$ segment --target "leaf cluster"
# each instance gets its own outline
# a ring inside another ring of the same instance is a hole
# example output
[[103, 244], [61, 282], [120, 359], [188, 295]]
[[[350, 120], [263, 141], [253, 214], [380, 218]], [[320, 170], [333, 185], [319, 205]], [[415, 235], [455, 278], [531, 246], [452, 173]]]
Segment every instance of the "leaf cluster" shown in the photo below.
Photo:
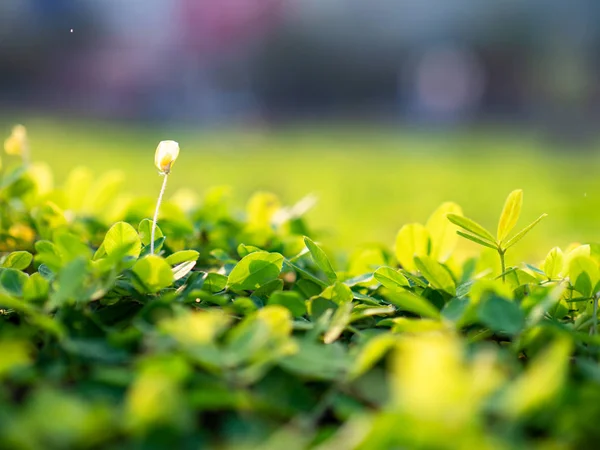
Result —
[[515, 190], [506, 202], [495, 236], [465, 216], [455, 203], [442, 204], [424, 225], [411, 223], [400, 228], [394, 248], [378, 245], [360, 247], [341, 264], [305, 222], [306, 199], [291, 207], [282, 207], [274, 194], [258, 192], [249, 200], [245, 216], [229, 210], [226, 188], [214, 188], [196, 205], [175, 196], [163, 205], [155, 242], [156, 254], [149, 254], [152, 202], [117, 197], [119, 176], [113, 173], [95, 180], [85, 168], [74, 171], [62, 187], [42, 182], [47, 169], [36, 166], [4, 171], [0, 183], [0, 447], [14, 449], [111, 448], [293, 448], [335, 449], [588, 447], [598, 439], [600, 380], [597, 300], [600, 289], [600, 246], [591, 244], [552, 249], [544, 261], [501, 269], [485, 255], [464, 258], [457, 249], [459, 235], [503, 253], [523, 237], [540, 219], [509, 239], [521, 211], [522, 193]]

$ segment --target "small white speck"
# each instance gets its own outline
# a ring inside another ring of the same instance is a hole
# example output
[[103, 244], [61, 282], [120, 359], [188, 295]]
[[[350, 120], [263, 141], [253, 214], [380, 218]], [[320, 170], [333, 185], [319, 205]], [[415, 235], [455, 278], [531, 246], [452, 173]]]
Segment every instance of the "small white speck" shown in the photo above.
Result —
[[72, 29], [70, 29], [70, 33], [73, 33], [75, 31]]

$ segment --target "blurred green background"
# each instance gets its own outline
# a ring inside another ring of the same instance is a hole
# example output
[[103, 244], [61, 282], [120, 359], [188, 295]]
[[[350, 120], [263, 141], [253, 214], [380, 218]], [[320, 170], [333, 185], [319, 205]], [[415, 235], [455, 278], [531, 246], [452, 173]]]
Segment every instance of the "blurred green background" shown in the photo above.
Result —
[[429, 0], [402, 2], [349, 0], [342, 2], [259, 0], [209, 0], [79, 1], [11, 0], [0, 3], [0, 129], [7, 135], [15, 122], [28, 126], [35, 159], [50, 162], [59, 183], [72, 168], [83, 163], [98, 172], [121, 168], [126, 174], [126, 190], [154, 198], [161, 182], [151, 162], [158, 141], [171, 138], [181, 142], [182, 154], [166, 195], [172, 195], [178, 187], [188, 187], [199, 193], [213, 185], [230, 185], [237, 208], [257, 189], [273, 191], [288, 205], [313, 192], [321, 199], [309, 216], [324, 243], [349, 250], [368, 242], [390, 244], [402, 223], [424, 220], [442, 201], [453, 200], [462, 205], [466, 214], [493, 229], [507, 193], [519, 187], [526, 191], [522, 225], [546, 211], [550, 217], [515, 250], [530, 258], [542, 257], [551, 246], [596, 239], [600, 202], [596, 179], [599, 155], [597, 125], [600, 121], [600, 4], [588, 1], [519, 2], [463, 0]]
[[[563, 152], [560, 147], [534, 135], [496, 128], [426, 132], [400, 128], [339, 125], [320, 129], [314, 125], [298, 125], [272, 131], [265, 128], [225, 128], [206, 131], [168, 126], [147, 126], [123, 123], [28, 117], [24, 119], [31, 139], [33, 160], [47, 162], [54, 171], [56, 184], [62, 183], [70, 170], [81, 165], [89, 167], [98, 175], [109, 170], [121, 170], [125, 175], [124, 189], [132, 194], [153, 197], [157, 195], [161, 181], [153, 164], [155, 146], [162, 138], [179, 140], [182, 150], [169, 182], [167, 198], [181, 188], [189, 188], [200, 196], [211, 186], [226, 185], [232, 187], [232, 204], [241, 212], [248, 197], [257, 189], [275, 192], [285, 204], [292, 204], [311, 192], [320, 199], [308, 217], [319, 238], [329, 245], [350, 251], [364, 244], [376, 242], [391, 245], [396, 232], [403, 224], [414, 221], [423, 222], [441, 202], [451, 200], [460, 204], [467, 215], [494, 231], [506, 195], [513, 189], [522, 188], [525, 192], [523, 213], [519, 225], [524, 226], [544, 211], [550, 216], [518, 246], [514, 255], [541, 259], [551, 247], [597, 240], [600, 221], [600, 184], [597, 174], [600, 167], [600, 154], [592, 143], [576, 152]], [[2, 128], [8, 134], [10, 119], [2, 118]], [[465, 241], [464, 250], [473, 249]]]

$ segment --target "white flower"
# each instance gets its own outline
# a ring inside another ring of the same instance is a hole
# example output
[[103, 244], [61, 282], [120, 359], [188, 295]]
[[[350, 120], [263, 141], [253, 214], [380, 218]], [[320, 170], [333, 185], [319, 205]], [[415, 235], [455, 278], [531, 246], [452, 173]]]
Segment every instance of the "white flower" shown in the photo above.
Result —
[[155, 165], [162, 173], [166, 174], [170, 174], [171, 167], [174, 162], [177, 158], [179, 154], [179, 144], [175, 141], [169, 140], [160, 142], [156, 150], [155, 157]]

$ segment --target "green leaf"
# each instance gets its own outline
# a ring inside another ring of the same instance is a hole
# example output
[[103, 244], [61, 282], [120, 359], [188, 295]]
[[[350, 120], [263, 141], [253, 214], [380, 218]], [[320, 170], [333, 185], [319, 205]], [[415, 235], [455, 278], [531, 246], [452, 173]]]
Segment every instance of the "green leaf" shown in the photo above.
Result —
[[63, 263], [55, 244], [49, 241], [44, 240], [36, 241], [35, 248], [37, 253], [34, 258], [37, 263], [43, 264], [53, 271], [56, 272], [61, 268]]
[[453, 214], [458, 216], [462, 216], [462, 209], [458, 204], [451, 202], [445, 202], [436, 209], [429, 218], [426, 224], [426, 228], [430, 236], [431, 244], [430, 256], [435, 260], [443, 262], [449, 258], [455, 247], [458, 239], [456, 233], [457, 229], [456, 225], [452, 224], [447, 218], [448, 214]]
[[543, 409], [548, 404], [555, 403], [558, 393], [563, 387], [572, 364], [570, 356], [573, 348], [573, 344], [570, 338], [565, 336], [561, 336], [547, 345], [528, 365], [525, 371], [503, 391], [498, 403], [505, 415], [509, 417], [517, 417]]
[[257, 358], [269, 360], [277, 360], [283, 353], [294, 349], [289, 346], [292, 330], [292, 318], [289, 310], [281, 305], [268, 305], [247, 317], [227, 335], [227, 351], [231, 352], [232, 363], [237, 364], [246, 361], [251, 361]]
[[409, 286], [409, 283], [405, 276], [396, 270], [392, 268], [388, 267], [380, 267], [375, 271], [374, 276], [375, 280], [382, 284], [385, 287], [392, 290], [398, 290]]
[[49, 239], [55, 231], [67, 225], [67, 222], [64, 211], [51, 201], [48, 201], [31, 212], [35, 222], [36, 228], [43, 239]]
[[295, 287], [305, 298], [310, 298], [318, 295], [322, 292], [323, 286], [322, 286], [311, 281], [301, 278], [297, 280]]
[[307, 309], [310, 316], [313, 322], [317, 321], [319, 319], [329, 312], [330, 314], [338, 308], [338, 304], [332, 301], [319, 296], [310, 298], [307, 302]]
[[63, 262], [68, 262], [80, 257], [91, 258], [92, 256], [92, 250], [82, 241], [80, 237], [74, 234], [63, 231], [54, 232], [53, 240], [56, 247], [55, 247]]
[[252, 297], [259, 298], [264, 302], [274, 293], [283, 289], [284, 284], [283, 280], [278, 278], [270, 281], [264, 284], [257, 289], [253, 292]]
[[36, 308], [29, 303], [0, 293], [0, 307], [5, 308], [9, 308], [19, 312], [25, 314], [30, 322], [41, 329], [61, 338], [65, 335], [65, 331], [61, 323], [43, 314]]
[[269, 227], [273, 216], [280, 206], [279, 198], [275, 194], [268, 192], [255, 192], [248, 201], [246, 209], [247, 209], [247, 220], [249, 225], [254, 228], [261, 229], [265, 229]]
[[103, 243], [106, 253], [109, 255], [114, 252], [119, 250], [126, 249], [126, 255], [136, 257], [136, 258], [140, 255], [142, 242], [138, 234], [134, 228], [129, 224], [125, 222], [117, 222], [108, 230]]
[[190, 272], [192, 271], [196, 264], [196, 261], [187, 261], [189, 262], [184, 262], [177, 265], [172, 268], [172, 269], [174, 280], [178, 280], [184, 277]]
[[453, 322], [457, 322], [463, 317], [469, 306], [470, 302], [468, 298], [457, 298], [455, 297], [445, 304], [441, 312], [442, 316], [446, 319]]
[[64, 191], [67, 196], [67, 209], [75, 211], [79, 211], [82, 207], [84, 203], [85, 197], [91, 187], [93, 180], [93, 174], [87, 167], [75, 167], [69, 174], [64, 184]]
[[16, 251], [9, 254], [2, 264], [2, 267], [6, 268], [10, 268], [18, 270], [23, 270], [27, 268], [31, 263], [33, 259], [33, 255], [26, 251]]
[[4, 340], [0, 342], [0, 354], [4, 355], [0, 361], [0, 379], [4, 378], [5, 375], [9, 374], [13, 370], [29, 366], [32, 361], [30, 344], [28, 342], [19, 340]]
[[258, 247], [250, 245], [240, 244], [239, 244], [237, 248], [238, 255], [242, 258], [253, 252], [261, 251], [262, 250]]
[[428, 285], [421, 278], [421, 277], [414, 275], [411, 273], [403, 269], [400, 269], [399, 272], [403, 275], [411, 282], [416, 286], [418, 286], [422, 288], [427, 288]]
[[518, 333], [523, 329], [525, 317], [518, 304], [514, 302], [506, 300], [494, 294], [487, 294], [482, 299], [478, 309], [478, 317], [481, 322], [495, 332], [504, 332], [511, 335]]
[[309, 272], [303, 269], [289, 260], [285, 260], [285, 264], [296, 272], [306, 280], [299, 280], [298, 283], [301, 281], [308, 281], [313, 283], [323, 288], [329, 285], [323, 281]]
[[521, 212], [523, 197], [523, 191], [519, 189], [511, 192], [508, 196], [506, 200], [499, 220], [497, 232], [497, 241], [502, 243], [516, 224], [519, 218]]
[[225, 289], [227, 283], [228, 277], [224, 275], [215, 272], [211, 272], [207, 274], [207, 275], [202, 288], [207, 291], [212, 293], [216, 293], [221, 291]]
[[565, 259], [564, 255], [562, 251], [559, 247], [554, 247], [547, 255], [543, 265], [543, 270], [546, 276], [550, 279], [554, 279], [558, 278], [562, 273], [565, 263]]
[[233, 290], [253, 290], [258, 288], [262, 285], [278, 277], [281, 271], [284, 259], [282, 255], [278, 253], [272, 253], [262, 251], [249, 254], [239, 261], [229, 274], [227, 288]]
[[83, 211], [87, 213], [94, 213], [97, 215], [101, 215], [106, 211], [107, 207], [118, 195], [124, 180], [124, 173], [114, 170], [102, 174], [93, 184], [88, 191], [83, 204]]
[[51, 296], [52, 307], [58, 307], [68, 303], [72, 303], [76, 301], [80, 301], [84, 302], [89, 299], [82, 297], [82, 292], [86, 275], [88, 263], [84, 257], [80, 257], [70, 262], [60, 270], [54, 283], [56, 287], [54, 292]]
[[307, 310], [306, 303], [304, 299], [296, 292], [292, 291], [276, 291], [268, 298], [267, 305], [281, 305], [289, 310], [293, 317], [300, 317], [306, 314]]
[[18, 166], [9, 172], [5, 173], [2, 178], [0, 184], [0, 188], [5, 189], [20, 180], [27, 172], [26, 168], [22, 166]]
[[545, 212], [533, 222], [523, 229], [509, 240], [505, 243], [504, 249], [508, 249], [514, 245], [519, 241], [535, 226], [543, 219], [548, 216]]
[[218, 248], [211, 251], [210, 254], [213, 257], [224, 264], [235, 263], [235, 261], [228, 253], [223, 250], [219, 248]]
[[363, 273], [365, 274], [358, 275], [349, 279], [344, 280], [343, 283], [348, 286], [351, 287], [365, 283], [368, 283], [372, 281], [374, 277], [374, 273]]
[[22, 296], [23, 287], [28, 278], [27, 274], [15, 269], [10, 268], [8, 269], [3, 269], [0, 274], [0, 285], [5, 292], [11, 295], [18, 297]]
[[359, 349], [357, 354], [352, 363], [347, 375], [349, 381], [356, 379], [366, 373], [373, 368], [378, 361], [382, 359], [387, 352], [396, 344], [397, 338], [389, 333], [385, 333], [374, 337], [370, 339], [363, 345]]
[[428, 256], [424, 256], [420, 257], [415, 257], [415, 263], [418, 269], [434, 288], [445, 291], [446, 292], [453, 296], [456, 294], [456, 288], [455, 283], [450, 274], [444, 266]]
[[353, 300], [353, 293], [351, 289], [346, 285], [341, 282], [336, 282], [336, 283], [326, 288], [319, 296], [325, 299], [333, 301], [337, 305], [350, 302]]
[[314, 261], [317, 265], [325, 274], [330, 284], [335, 282], [337, 280], [337, 276], [325, 252], [316, 244], [308, 237], [304, 237], [304, 242], [310, 253]]
[[429, 254], [430, 239], [428, 231], [424, 226], [418, 223], [414, 223], [405, 225], [400, 229], [396, 237], [395, 246], [395, 254], [402, 267], [408, 271], [414, 271], [415, 267], [413, 259], [416, 256], [421, 256]]
[[352, 323], [356, 321], [359, 321], [368, 317], [377, 316], [384, 316], [393, 314], [396, 312], [396, 308], [392, 305], [380, 306], [369, 306], [365, 304], [358, 304], [354, 309], [351, 316], [350, 321]]
[[421, 318], [419, 319], [403, 317], [399, 317], [392, 319], [393, 325], [391, 331], [396, 334], [402, 334], [407, 333], [412, 334], [427, 333], [444, 330], [445, 326], [444, 323], [438, 320], [427, 319]]
[[172, 254], [167, 257], [166, 258], [167, 263], [173, 266], [183, 263], [188, 262], [194, 262], [194, 263], [198, 260], [199, 256], [199, 252], [192, 250], [182, 250], [184, 251], [179, 251]]
[[497, 250], [497, 247], [475, 236], [465, 233], [461, 231], [457, 231], [457, 234], [480, 245], [496, 250]]
[[336, 310], [333, 315], [328, 329], [325, 334], [323, 339], [325, 344], [330, 344], [337, 340], [347, 326], [350, 322], [351, 315], [354, 305], [350, 302], [348, 302], [339, 306]]
[[384, 295], [387, 301], [392, 304], [403, 310], [426, 317], [437, 319], [440, 317], [440, 311], [427, 300], [408, 291], [401, 291], [397, 292], [388, 292]]
[[581, 293], [585, 297], [591, 297], [593, 288], [600, 278], [600, 270], [595, 260], [588, 256], [580, 255], [571, 259], [569, 263], [568, 272], [571, 283], [577, 292]]
[[155, 293], [171, 285], [175, 279], [171, 268], [164, 258], [156, 255], [148, 255], [137, 261], [132, 269], [135, 275], [134, 282], [136, 289], [141, 292]]
[[26, 301], [39, 301], [44, 300], [47, 298], [49, 291], [49, 282], [39, 273], [34, 273], [26, 280], [24, 284], [22, 289], [23, 297]]
[[106, 252], [105, 250], [104, 243], [102, 243], [95, 252], [92, 258], [93, 261], [97, 261], [101, 259], [106, 256]]
[[[159, 254], [166, 240], [166, 236], [163, 236], [154, 240], [154, 249], [156, 254]], [[143, 246], [142, 250], [139, 255], [138, 258], [146, 256], [150, 254], [151, 254], [151, 247], [152, 246], [148, 245], [147, 246]]]
[[53, 272], [50, 268], [43, 264], [40, 264], [39, 268], [38, 266], [38, 271], [41, 276], [48, 281], [51, 282], [54, 280], [55, 276], [55, 272]]
[[[138, 231], [141, 241], [144, 246], [150, 245], [151, 238], [152, 220], [145, 218], [139, 223], [138, 227]], [[157, 223], [155, 230], [155, 241], [159, 239], [165, 235], [163, 233]], [[157, 247], [156, 251], [160, 250]]]
[[480, 225], [471, 219], [466, 217], [453, 214], [448, 214], [447, 217], [449, 221], [458, 226], [480, 238], [485, 241], [489, 241], [490, 243], [495, 244], [495, 240], [492, 234]]
[[319, 380], [338, 380], [345, 376], [351, 361], [342, 345], [335, 343], [328, 345], [317, 344], [306, 339], [298, 341], [299, 351], [282, 359], [279, 364], [284, 370], [294, 375], [300, 376], [304, 378]]

